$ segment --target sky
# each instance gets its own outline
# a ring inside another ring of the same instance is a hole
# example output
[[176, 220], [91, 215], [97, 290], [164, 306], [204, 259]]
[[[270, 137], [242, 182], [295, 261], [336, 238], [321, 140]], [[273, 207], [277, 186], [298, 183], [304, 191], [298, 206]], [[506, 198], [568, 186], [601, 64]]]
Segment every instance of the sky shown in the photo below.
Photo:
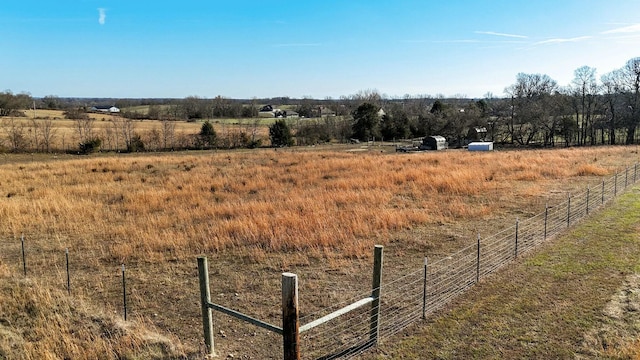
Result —
[[319, 99], [347, 96], [363, 91], [376, 91], [388, 97], [433, 96], [481, 98], [490, 93], [497, 97], [504, 96], [504, 89], [515, 82], [517, 73], [546, 74], [563, 86], [570, 83], [577, 68], [585, 65], [597, 69], [598, 76], [619, 68], [629, 60], [640, 56], [640, 0], [440, 0], [256, 0], [210, 1], [78, 0], [0, 0], [0, 91], [25, 92], [34, 96], [140, 98], [226, 97], [230, 98], [309, 97]]

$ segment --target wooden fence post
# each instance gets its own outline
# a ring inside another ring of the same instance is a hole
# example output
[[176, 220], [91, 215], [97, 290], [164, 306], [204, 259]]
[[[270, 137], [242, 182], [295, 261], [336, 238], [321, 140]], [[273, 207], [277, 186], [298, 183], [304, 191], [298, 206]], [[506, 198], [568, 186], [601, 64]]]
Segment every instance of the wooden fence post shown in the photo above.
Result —
[[209, 305], [211, 299], [210, 292], [208, 264], [207, 257], [202, 256], [197, 258], [199, 278], [200, 292], [203, 327], [205, 344], [208, 355], [215, 356], [214, 348], [213, 327], [213, 322], [212, 311]]
[[616, 172], [614, 176], [614, 197], [617, 196], [617, 177], [618, 173]]
[[427, 292], [427, 278], [428, 266], [427, 268], [428, 263], [428, 259], [426, 256], [424, 259], [424, 266], [423, 287], [423, 298], [422, 315], [422, 319], [425, 320], [426, 318], [426, 312]]
[[298, 297], [298, 279], [296, 274], [290, 273], [282, 273], [282, 303], [283, 331], [283, 346], [284, 360], [300, 360], [299, 335], [299, 320]]
[[381, 282], [382, 276], [383, 254], [383, 245], [375, 245], [374, 252], [374, 261], [372, 285], [372, 298], [373, 298], [370, 315], [371, 320], [370, 325], [370, 334], [369, 338], [371, 345], [377, 344], [379, 337], [379, 318], [380, 310]]
[[601, 198], [601, 203], [604, 204], [605, 197], [604, 192], [605, 194], [605, 181], [603, 178], [602, 185]]

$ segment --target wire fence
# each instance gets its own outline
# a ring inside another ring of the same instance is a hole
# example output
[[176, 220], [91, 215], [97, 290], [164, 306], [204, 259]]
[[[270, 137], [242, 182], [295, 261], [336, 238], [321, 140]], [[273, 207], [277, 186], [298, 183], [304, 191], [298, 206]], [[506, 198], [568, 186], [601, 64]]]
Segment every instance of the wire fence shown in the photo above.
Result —
[[[387, 280], [383, 275], [378, 308], [364, 306], [302, 333], [300, 337], [300, 352], [303, 359], [346, 359], [356, 357], [378, 342], [383, 342], [418, 321], [432, 316], [483, 278], [528, 252], [547, 240], [561, 233], [604, 206], [638, 180], [638, 164], [593, 184], [580, 193], [570, 195], [560, 203], [546, 205], [543, 211], [527, 219], [516, 219], [512, 225], [489, 237], [479, 234], [473, 239], [469, 239], [469, 245], [449, 255], [435, 259], [424, 259], [424, 265], [397, 278]], [[104, 304], [110, 312], [125, 312], [128, 306], [135, 309], [134, 313], [150, 318], [156, 316], [151, 309], [143, 312], [145, 298], [136, 291], [143, 288], [150, 276], [162, 279], [178, 276], [185, 279], [189, 287], [197, 288], [197, 276], [191, 272], [179, 273], [170, 264], [163, 268], [155, 266], [152, 272], [141, 263], [128, 267], [127, 288], [124, 289], [124, 270], [114, 264], [109, 275], [104, 275], [104, 263], [77, 263], [64, 245], [68, 236], [57, 234], [48, 242], [41, 242], [38, 248], [28, 243], [25, 250], [23, 242], [3, 243], [0, 260], [14, 264], [16, 270], [47, 280], [47, 273], [55, 273], [52, 278], [60, 279], [60, 285], [71, 295], [95, 299], [117, 299], [124, 293], [123, 300]], [[282, 359], [282, 340], [276, 335], [234, 319], [229, 319], [227, 324], [233, 331], [237, 347], [249, 353], [256, 344], [262, 347], [261, 358]], [[370, 296], [371, 292], [365, 292], [301, 317], [299, 323], [303, 325]], [[169, 309], [171, 303], [197, 303], [197, 293], [173, 293], [168, 291], [162, 307]], [[192, 319], [195, 325], [199, 316], [197, 306], [189, 309], [177, 309], [182, 317]], [[372, 341], [371, 334], [372, 315], [379, 313], [379, 336]], [[279, 319], [277, 306], [267, 312], [267, 321], [276, 324]], [[190, 336], [198, 337], [198, 330], [190, 330]], [[76, 275], [69, 280], [69, 267]], [[178, 328], [167, 325], [168, 329], [178, 332]], [[100, 259], [99, 253], [87, 258]], [[259, 301], [266, 304], [271, 302], [269, 298]], [[89, 252], [98, 251], [94, 249], [82, 249]], [[216, 329], [216, 335], [221, 335], [221, 330]]]
[[[566, 200], [558, 204], [544, 206], [544, 211], [527, 219], [519, 219], [511, 226], [491, 236], [483, 237], [479, 234], [470, 245], [452, 254], [433, 261], [425, 258], [424, 267], [397, 278], [382, 282], [380, 289], [380, 330], [378, 342], [383, 342], [419, 320], [428, 318], [474, 285], [482, 278], [496, 271], [547, 240], [563, 232], [583, 219], [603, 207], [638, 179], [637, 164], [591, 186], [582, 192], [568, 196]], [[301, 353], [304, 359], [349, 359], [361, 354], [373, 345], [369, 337], [369, 327], [372, 310], [366, 307], [346, 316], [305, 333], [301, 340]], [[301, 319], [302, 324], [347, 305], [355, 300], [370, 295], [362, 294], [342, 303], [336, 304], [318, 313], [309, 315]]]

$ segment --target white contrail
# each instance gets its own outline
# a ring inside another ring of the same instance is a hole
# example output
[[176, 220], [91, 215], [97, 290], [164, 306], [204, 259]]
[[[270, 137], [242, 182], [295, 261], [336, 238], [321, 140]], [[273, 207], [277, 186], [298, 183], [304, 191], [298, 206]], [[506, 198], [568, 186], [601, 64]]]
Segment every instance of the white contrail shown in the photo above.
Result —
[[98, 8], [99, 16], [99, 17], [98, 21], [100, 25], [104, 25], [105, 24], [106, 16], [106, 9], [102, 8]]

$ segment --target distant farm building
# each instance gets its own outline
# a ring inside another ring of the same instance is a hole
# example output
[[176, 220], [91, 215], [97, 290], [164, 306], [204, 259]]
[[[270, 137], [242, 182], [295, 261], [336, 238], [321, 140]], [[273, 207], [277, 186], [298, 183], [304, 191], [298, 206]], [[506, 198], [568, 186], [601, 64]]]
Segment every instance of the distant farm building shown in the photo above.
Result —
[[471, 127], [468, 132], [467, 135], [467, 139], [470, 141], [483, 141], [487, 140], [487, 131], [486, 127]]
[[472, 142], [468, 144], [468, 151], [492, 151], [493, 149], [493, 142]]
[[420, 145], [420, 149], [423, 150], [444, 150], [448, 148], [448, 144], [443, 136], [429, 136], [424, 138], [422, 144]]
[[275, 108], [271, 105], [265, 105], [258, 111], [258, 116], [264, 118], [276, 118], [295, 117], [299, 117], [298, 113], [294, 111], [283, 110]]
[[90, 108], [90, 111], [94, 112], [111, 113], [119, 113], [120, 111], [120, 109], [115, 106], [94, 106]]

